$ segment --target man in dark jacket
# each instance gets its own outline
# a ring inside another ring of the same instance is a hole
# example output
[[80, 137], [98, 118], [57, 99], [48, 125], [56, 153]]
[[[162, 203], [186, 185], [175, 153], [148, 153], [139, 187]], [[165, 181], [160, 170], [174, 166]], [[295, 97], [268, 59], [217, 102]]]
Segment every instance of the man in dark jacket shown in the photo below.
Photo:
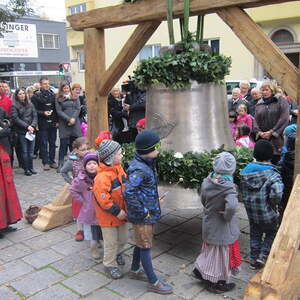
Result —
[[130, 129], [131, 135], [131, 141], [134, 141], [137, 134], [136, 123], [141, 119], [145, 118], [146, 102], [146, 93], [137, 89], [136, 89], [127, 94], [125, 100], [124, 109], [129, 113], [128, 118], [128, 124]]
[[[48, 78], [40, 78], [40, 91], [38, 91], [32, 96], [31, 100], [35, 107], [38, 115], [38, 125], [40, 133], [40, 149], [42, 157], [42, 161], [45, 171], [50, 169], [50, 167], [55, 169], [58, 167], [55, 161], [55, 143], [57, 136], [57, 116], [55, 106], [55, 95], [51, 89]], [[49, 143], [49, 149], [47, 148]]]

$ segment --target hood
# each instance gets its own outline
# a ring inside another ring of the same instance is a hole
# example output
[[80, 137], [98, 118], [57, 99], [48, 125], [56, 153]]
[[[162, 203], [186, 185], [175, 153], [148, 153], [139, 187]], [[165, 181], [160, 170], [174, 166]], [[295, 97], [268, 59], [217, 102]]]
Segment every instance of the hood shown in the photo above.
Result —
[[261, 188], [265, 183], [274, 173], [275, 172], [273, 171], [278, 172], [278, 171], [274, 165], [267, 163], [258, 163], [254, 162], [247, 165], [247, 167], [243, 169], [240, 173], [242, 181], [247, 182], [247, 186], [251, 189], [256, 190]]
[[206, 178], [204, 180], [201, 189], [205, 189], [206, 193], [212, 197], [217, 197], [218, 195], [223, 193], [227, 191], [228, 190], [232, 189], [233, 183], [227, 180], [225, 180], [221, 178], [217, 181], [211, 178], [211, 174]]
[[121, 167], [120, 163], [119, 165], [109, 166], [103, 163], [100, 163], [98, 169], [97, 168], [97, 173], [103, 172], [105, 171], [118, 173]]

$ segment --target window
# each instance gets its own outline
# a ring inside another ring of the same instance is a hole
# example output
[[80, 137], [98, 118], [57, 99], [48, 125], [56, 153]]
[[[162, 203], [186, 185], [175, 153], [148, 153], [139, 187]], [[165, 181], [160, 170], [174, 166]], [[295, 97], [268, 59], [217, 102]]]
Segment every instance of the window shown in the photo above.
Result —
[[71, 15], [78, 13], [80, 13], [86, 11], [86, 4], [84, 3], [82, 4], [81, 4], [69, 7], [69, 11]]
[[41, 49], [60, 49], [60, 36], [56, 34], [44, 33], [43, 34], [39, 33], [37, 36], [38, 47]]
[[278, 30], [274, 33], [273, 34], [271, 38], [274, 43], [277, 44], [286, 44], [293, 43], [294, 41], [294, 39], [292, 33], [287, 30], [283, 29], [279, 29], [281, 30]]
[[84, 51], [80, 51], [79, 50], [78, 55], [79, 71], [84, 71], [85, 69], [85, 60]]
[[161, 47], [160, 45], [145, 45], [147, 46], [143, 47], [139, 54], [139, 60], [141, 60], [157, 56], [159, 56], [159, 52]]
[[203, 43], [209, 45], [212, 49], [213, 52], [218, 53], [219, 53], [220, 47], [220, 41], [217, 39], [213, 39], [211, 40], [204, 40]]

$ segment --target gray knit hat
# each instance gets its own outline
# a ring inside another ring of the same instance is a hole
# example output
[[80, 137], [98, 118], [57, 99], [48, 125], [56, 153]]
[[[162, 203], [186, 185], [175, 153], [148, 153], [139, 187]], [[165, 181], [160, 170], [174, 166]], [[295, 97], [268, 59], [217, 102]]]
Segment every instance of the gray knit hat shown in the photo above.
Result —
[[231, 175], [235, 172], [236, 166], [236, 162], [235, 157], [231, 154], [227, 152], [222, 152], [215, 157], [213, 164], [213, 168], [215, 173], [220, 174], [224, 174]]
[[112, 166], [114, 157], [118, 150], [121, 149], [121, 145], [118, 143], [112, 140], [111, 140], [106, 139], [102, 141], [97, 150], [98, 154], [99, 160], [107, 165], [108, 165]]

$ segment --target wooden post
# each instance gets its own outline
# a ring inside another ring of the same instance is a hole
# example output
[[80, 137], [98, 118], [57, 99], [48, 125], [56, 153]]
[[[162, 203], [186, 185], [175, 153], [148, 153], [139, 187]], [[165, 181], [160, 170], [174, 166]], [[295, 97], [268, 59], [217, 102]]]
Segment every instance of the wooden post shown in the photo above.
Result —
[[285, 210], [282, 222], [272, 246], [266, 265], [261, 275], [256, 275], [251, 279], [246, 291], [244, 300], [264, 300], [271, 299], [286, 300], [297, 299], [300, 283], [300, 269], [299, 260], [297, 256], [299, 252], [300, 238], [300, 228], [299, 224], [300, 208], [300, 175], [297, 175], [287, 206]]
[[298, 98], [297, 92], [299, 84], [299, 71], [280, 49], [273, 43], [263, 31], [243, 10], [238, 7], [231, 7], [217, 10], [217, 13], [222, 19], [233, 31], [247, 48], [260, 62], [271, 76], [274, 77], [287, 93], [294, 99]]
[[104, 29], [97, 29], [91, 28], [84, 30], [84, 42], [85, 64], [85, 81], [88, 116], [88, 135], [91, 145], [94, 145], [94, 141], [100, 130], [108, 130], [108, 120], [107, 99], [107, 95], [99, 95], [98, 91], [106, 68], [105, 63], [105, 38]]
[[[295, 169], [294, 173], [296, 177], [297, 174], [300, 174], [300, 115], [298, 112], [297, 123], [297, 130], [296, 141], [296, 145], [295, 164]], [[300, 110], [300, 77], [299, 75], [298, 86], [298, 99], [297, 104], [298, 102], [298, 110]]]
[[111, 65], [103, 75], [102, 82], [99, 92], [100, 95], [107, 95], [110, 91], [127, 69], [148, 40], [159, 26], [160, 22], [153, 21], [155, 22], [148, 22], [138, 25], [134, 32], [132, 34]]

